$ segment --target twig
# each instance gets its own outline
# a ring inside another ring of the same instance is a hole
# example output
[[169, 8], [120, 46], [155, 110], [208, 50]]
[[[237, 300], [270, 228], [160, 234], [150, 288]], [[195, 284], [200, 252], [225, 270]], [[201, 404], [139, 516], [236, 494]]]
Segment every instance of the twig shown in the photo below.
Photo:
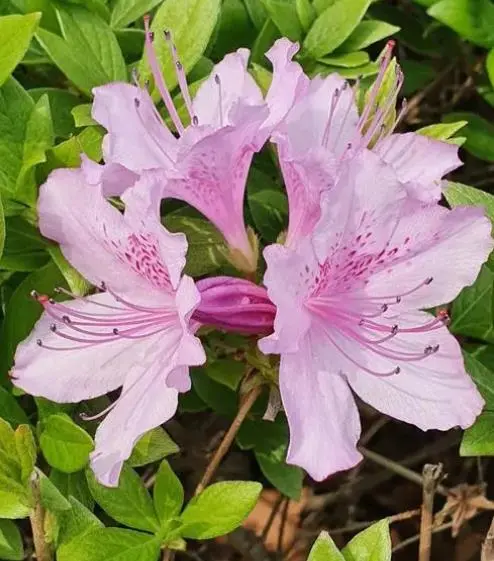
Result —
[[[394, 553], [420, 540], [420, 534], [411, 537], [395, 546], [392, 551]], [[443, 531], [452, 527], [454, 522], [449, 522], [444, 524], [443, 524], [432, 529], [432, 533], [437, 533]]]
[[236, 416], [214, 455], [209, 463], [205, 472], [194, 493], [196, 495], [202, 492], [212, 479], [219, 465], [229, 449], [239, 429], [262, 390], [261, 386], [257, 385], [248, 392], [240, 405]]
[[283, 553], [283, 541], [288, 515], [288, 511], [290, 503], [290, 499], [287, 497], [285, 503], [283, 507], [282, 514], [280, 529], [278, 537], [277, 550], [278, 555], [281, 557]]
[[421, 514], [421, 520], [419, 540], [419, 554], [418, 561], [430, 561], [432, 539], [433, 517], [434, 496], [440, 479], [442, 475], [442, 464], [435, 465], [431, 464], [426, 464], [423, 469], [423, 496]]
[[494, 517], [482, 547], [481, 561], [494, 561]]
[[[365, 521], [353, 523], [348, 525], [344, 527], [333, 529], [334, 530], [329, 529], [328, 532], [330, 535], [334, 535], [359, 531], [368, 527], [380, 521], [378, 520], [374, 520], [372, 521]], [[416, 509], [412, 510], [406, 511], [387, 517], [387, 519], [390, 524], [393, 523], [406, 520], [420, 515], [422, 509]], [[319, 529], [316, 533], [319, 534]]]
[[265, 541], [278, 511], [284, 499], [283, 495], [280, 495], [275, 502], [272, 509], [269, 517], [267, 521], [260, 537], [260, 540], [264, 542]]
[[169, 549], [165, 549], [163, 552], [162, 559], [162, 561], [173, 561], [175, 556], [175, 552]]
[[39, 478], [39, 474], [34, 470], [31, 480], [32, 497], [33, 497], [34, 506], [29, 516], [32, 530], [34, 550], [37, 561], [52, 561], [53, 555], [50, 545], [46, 542], [44, 529], [45, 517], [45, 510], [41, 502], [41, 496]]
[[[360, 446], [359, 450], [365, 457], [383, 467], [421, 486], [424, 484], [424, 480], [421, 475], [396, 462]], [[444, 496], [448, 496], [448, 492], [447, 489], [438, 484], [435, 491]]]

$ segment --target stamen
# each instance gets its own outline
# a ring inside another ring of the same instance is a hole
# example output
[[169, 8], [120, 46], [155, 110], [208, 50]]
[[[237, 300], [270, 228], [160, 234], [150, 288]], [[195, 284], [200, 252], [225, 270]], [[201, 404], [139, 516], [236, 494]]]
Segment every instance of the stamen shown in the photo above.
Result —
[[223, 105], [223, 100], [221, 82], [220, 78], [218, 74], [216, 74], [214, 78], [215, 82], [216, 83], [218, 87], [219, 99], [219, 104], [220, 122], [220, 126], [224, 126]]
[[150, 17], [145, 15], [144, 19], [145, 31], [146, 35], [145, 44], [146, 53], [156, 85], [157, 86], [164, 103], [179, 135], [183, 134], [184, 128], [177, 111], [175, 107], [162, 72], [160, 66], [153, 44], [154, 34], [150, 31], [149, 24]]
[[326, 126], [323, 133], [322, 142], [322, 146], [326, 148], [328, 143], [331, 130], [332, 121], [334, 116], [335, 111], [339, 101], [340, 91], [337, 87], [331, 99], [330, 109]]

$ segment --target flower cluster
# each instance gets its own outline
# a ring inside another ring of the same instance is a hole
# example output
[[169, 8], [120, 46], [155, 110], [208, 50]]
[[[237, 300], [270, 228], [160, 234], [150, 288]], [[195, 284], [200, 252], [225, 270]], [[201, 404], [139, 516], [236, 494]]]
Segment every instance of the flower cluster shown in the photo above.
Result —
[[[100, 482], [116, 486], [122, 466], [140, 435], [174, 416], [179, 393], [190, 389], [189, 368], [207, 361], [198, 331], [204, 326], [260, 337], [258, 345], [262, 353], [279, 355], [279, 386], [290, 429], [288, 461], [301, 466], [318, 481], [361, 460], [356, 445], [361, 428], [353, 393], [382, 412], [427, 430], [471, 425], [484, 403], [465, 370], [459, 345], [447, 329], [447, 314], [421, 311], [451, 301], [463, 287], [473, 282], [492, 248], [491, 225], [480, 209], [460, 206], [451, 211], [439, 205], [444, 175], [460, 165], [456, 146], [413, 133], [394, 133], [401, 116], [394, 108], [403, 77], [387, 46], [376, 78], [360, 111], [361, 89], [336, 75], [310, 79], [293, 59], [299, 46], [281, 38], [266, 54], [273, 67], [271, 86], [265, 96], [247, 70], [249, 53], [245, 48], [228, 55], [217, 65], [192, 98], [170, 34], [165, 32], [191, 125], [182, 123], [160, 69], [147, 20], [145, 49], [154, 80], [174, 129], [169, 129], [145, 87], [117, 82], [94, 89], [93, 118], [108, 130], [103, 143], [104, 165], [85, 159], [79, 169], [55, 170], [41, 188], [38, 207], [42, 235], [59, 243], [65, 258], [97, 288], [83, 298], [59, 288], [61, 299], [32, 293], [45, 310], [31, 335], [18, 347], [12, 376], [15, 384], [29, 393], [60, 402], [78, 402], [121, 388], [120, 396], [100, 415], [107, 415], [98, 428], [91, 466]], [[275, 146], [289, 201], [289, 228], [279, 242], [263, 248], [266, 272], [262, 286], [251, 281], [259, 266], [259, 242], [243, 217], [245, 184], [253, 156], [270, 140]], [[161, 222], [160, 204], [166, 198], [182, 199], [215, 224], [229, 246], [229, 259], [245, 277], [205, 277], [196, 283], [183, 272], [188, 244], [185, 235], [167, 231]], [[126, 207], [122, 214], [110, 200], [117, 195]]]

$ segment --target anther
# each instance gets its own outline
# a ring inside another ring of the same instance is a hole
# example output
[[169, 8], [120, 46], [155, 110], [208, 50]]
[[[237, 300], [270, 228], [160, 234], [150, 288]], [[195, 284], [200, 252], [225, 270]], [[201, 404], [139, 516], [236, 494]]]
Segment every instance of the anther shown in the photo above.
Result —
[[171, 39], [171, 32], [168, 30], [164, 30], [164, 32], [163, 32], [165, 40], [170, 41]]
[[399, 374], [401, 372], [401, 368], [398, 366], [394, 369], [393, 373], [394, 371], [394, 374]]
[[176, 65], [178, 71], [182, 71], [183, 67], [182, 63], [179, 60], [178, 62], [177, 60]]
[[391, 333], [394, 335], [398, 332], [399, 328], [398, 324], [396, 324], [392, 326]]
[[214, 79], [216, 84], [219, 85], [220, 85], [221, 81], [219, 75], [217, 74], [215, 74]]
[[106, 283], [103, 280], [100, 284], [100, 288], [102, 291], [106, 291], [107, 287]]
[[428, 285], [432, 283], [433, 279], [433, 277], [428, 277], [424, 282], [425, 285]]
[[50, 329], [52, 332], [56, 332], [57, 331], [57, 327], [55, 323], [54, 323], [50, 325]]
[[119, 332], [118, 328], [114, 328], [112, 331], [114, 335], [118, 335], [119, 333]]
[[383, 304], [381, 308], [381, 312], [383, 313], [387, 311], [388, 309], [388, 304]]
[[192, 123], [194, 126], [198, 126], [199, 122], [199, 120], [197, 116], [195, 114], [192, 118]]
[[148, 36], [150, 41], [153, 42], [154, 40], [155, 35], [153, 31], [149, 31]]
[[35, 299], [33, 300], [38, 300], [39, 298], [39, 294], [36, 290], [32, 290], [30, 293], [31, 298]]
[[70, 324], [71, 322], [70, 317], [67, 315], [63, 315], [62, 317], [62, 321], [66, 324]]
[[396, 299], [396, 303], [400, 303], [402, 299], [401, 296], [397, 296]]
[[138, 98], [134, 98], [134, 104], [136, 108], [139, 108], [140, 106], [140, 100]]
[[54, 305], [56, 302], [53, 298], [49, 298], [48, 301], [48, 302], [50, 305]]
[[41, 339], [37, 339], [36, 342], [37, 345], [41, 347], [42, 345], [43, 344]]

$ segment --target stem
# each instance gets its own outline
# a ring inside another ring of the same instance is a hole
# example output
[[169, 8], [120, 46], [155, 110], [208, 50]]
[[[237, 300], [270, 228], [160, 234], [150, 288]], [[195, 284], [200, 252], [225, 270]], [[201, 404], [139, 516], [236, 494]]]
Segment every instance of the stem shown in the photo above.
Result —
[[481, 561], [494, 561], [494, 518], [489, 530], [484, 543], [482, 547]]
[[418, 561], [430, 561], [433, 523], [433, 509], [434, 497], [438, 483], [442, 474], [442, 464], [437, 465], [426, 464], [423, 469], [423, 494], [422, 509], [419, 544], [419, 552]]
[[219, 465], [231, 446], [235, 437], [253, 405], [262, 391], [262, 387], [258, 385], [251, 389], [246, 395], [241, 403], [238, 411], [230, 427], [208, 465], [204, 474], [195, 491], [194, 496], [202, 492], [212, 479]]
[[44, 525], [45, 519], [45, 510], [41, 503], [41, 495], [39, 481], [39, 474], [34, 472], [31, 479], [32, 497], [33, 495], [34, 506], [29, 516], [32, 530], [34, 549], [37, 561], [52, 561], [53, 557], [51, 548], [45, 539]]

